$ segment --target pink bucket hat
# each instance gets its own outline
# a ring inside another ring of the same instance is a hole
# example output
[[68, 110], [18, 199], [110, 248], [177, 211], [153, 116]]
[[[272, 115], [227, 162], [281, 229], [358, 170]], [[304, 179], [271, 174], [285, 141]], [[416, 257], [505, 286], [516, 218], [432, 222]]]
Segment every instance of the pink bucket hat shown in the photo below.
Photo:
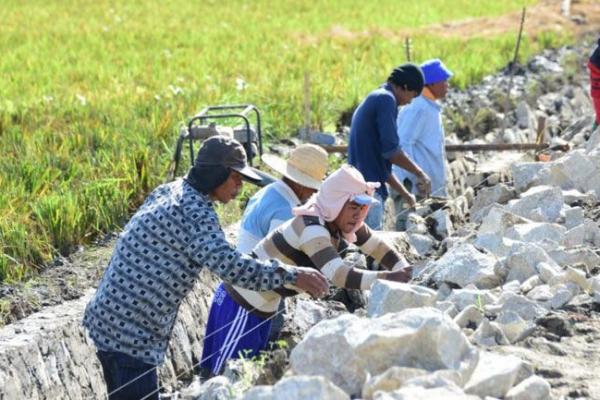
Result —
[[[375, 190], [380, 186], [380, 182], [367, 182], [359, 171], [350, 165], [344, 165], [326, 178], [322, 185], [320, 190], [309, 199], [305, 205], [293, 209], [293, 213], [297, 216], [301, 215], [318, 216], [323, 220], [329, 222], [335, 220], [348, 200], [353, 201], [359, 204], [369, 206], [377, 200], [372, 196]], [[352, 242], [357, 241], [354, 232], [362, 227], [369, 207], [365, 207], [361, 220], [353, 233], [344, 236]]]

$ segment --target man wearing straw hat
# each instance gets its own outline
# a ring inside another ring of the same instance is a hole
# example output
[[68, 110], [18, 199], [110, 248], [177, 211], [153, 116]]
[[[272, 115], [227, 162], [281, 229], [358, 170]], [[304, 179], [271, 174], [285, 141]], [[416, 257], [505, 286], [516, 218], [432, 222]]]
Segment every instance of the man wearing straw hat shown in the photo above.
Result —
[[240, 192], [243, 178], [255, 182], [261, 178], [248, 167], [243, 146], [235, 140], [222, 136], [215, 136], [204, 141], [199, 151], [195, 163], [186, 177], [160, 186], [153, 191], [127, 224], [118, 239], [109, 264], [94, 296], [86, 307], [83, 323], [96, 346], [99, 360], [102, 366], [110, 400], [133, 399], [158, 399], [157, 366], [163, 362], [179, 307], [194, 285], [202, 269], [206, 268], [227, 282], [252, 290], [273, 290], [289, 285], [302, 287], [315, 296], [324, 296], [329, 288], [325, 278], [315, 270], [283, 264], [275, 260], [257, 260], [235, 250], [227, 241], [214, 208], [215, 200], [226, 204]]
[[[253, 249], [266, 235], [284, 222], [293, 217], [292, 209], [306, 202], [307, 199], [319, 189], [324, 178], [328, 167], [328, 160], [326, 151], [322, 147], [312, 144], [302, 144], [291, 151], [287, 160], [270, 154], [263, 154], [262, 161], [273, 170], [282, 175], [282, 179], [275, 181], [259, 191], [250, 199], [243, 215], [238, 235], [237, 249], [243, 253], [250, 254]], [[281, 302], [280, 309], [281, 313], [274, 318], [271, 325], [270, 341], [277, 340], [284, 322], [285, 302]]]
[[259, 241], [263, 239], [268, 233], [284, 222], [293, 217], [292, 209], [304, 203], [314, 193], [319, 189], [324, 178], [328, 167], [327, 153], [319, 146], [312, 144], [302, 144], [291, 151], [286, 161], [274, 155], [264, 154], [262, 158], [263, 162], [284, 177], [259, 190], [249, 201], [243, 215], [239, 231], [237, 249], [242, 252], [249, 254]]
[[[270, 233], [253, 250], [253, 255], [259, 259], [275, 258], [288, 263], [311, 266], [320, 271], [337, 287], [367, 290], [376, 279], [383, 279], [404, 282], [410, 280], [410, 268], [403, 257], [368, 228], [364, 221], [370, 206], [377, 201], [372, 195], [379, 186], [379, 182], [366, 182], [358, 170], [349, 165], [344, 165], [325, 180], [320, 190], [308, 200], [306, 204], [293, 210], [295, 216]], [[299, 291], [291, 285], [273, 291], [257, 292], [226, 283], [221, 286], [212, 303], [205, 337], [201, 368], [213, 374], [221, 373], [228, 359], [255, 356], [267, 346], [271, 321], [277, 314], [282, 297], [296, 295]], [[389, 271], [367, 271], [346, 263], [340, 256], [340, 249], [347, 247], [347, 242], [354, 243], [363, 252], [371, 256]], [[219, 335], [209, 334], [220, 330]]]

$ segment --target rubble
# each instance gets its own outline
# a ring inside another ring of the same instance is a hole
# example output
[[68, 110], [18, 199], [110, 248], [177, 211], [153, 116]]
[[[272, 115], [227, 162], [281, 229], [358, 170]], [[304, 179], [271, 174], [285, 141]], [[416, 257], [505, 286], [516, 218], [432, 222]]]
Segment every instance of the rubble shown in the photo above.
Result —
[[445, 254], [433, 264], [433, 278], [437, 283], [448, 282], [464, 287], [470, 284], [474, 284], [479, 288], [492, 288], [500, 285], [500, 278], [495, 274], [494, 269], [498, 261], [494, 255], [489, 253], [484, 253], [478, 250], [471, 244], [463, 244], [453, 248]]
[[375, 283], [371, 289], [367, 309], [367, 315], [370, 317], [377, 317], [388, 313], [401, 311], [410, 308], [428, 307], [434, 305], [436, 298], [436, 291], [421, 286], [380, 280]]
[[470, 344], [458, 326], [440, 311], [432, 308], [408, 309], [399, 313], [387, 314], [377, 318], [361, 319], [352, 315], [344, 315], [331, 320], [322, 321], [310, 330], [303, 340], [292, 351], [290, 358], [292, 371], [297, 374], [325, 376], [349, 394], [360, 394], [368, 376], [379, 375], [394, 366], [417, 368], [433, 371], [444, 369], [452, 369], [459, 372], [464, 382], [469, 378], [477, 362], [477, 352]]
[[[581, 87], [561, 88], [538, 97], [534, 102], [519, 101], [516, 110], [505, 115], [496, 112], [491, 88], [506, 88], [506, 75], [486, 79], [480, 86], [449, 97], [448, 106], [466, 110], [489, 109], [491, 114], [447, 140], [452, 143], [461, 140], [517, 143], [535, 140], [539, 115], [546, 118], [545, 138], [557, 143], [566, 140], [573, 147], [568, 153], [548, 149], [548, 161], [541, 162], [523, 157], [516, 162], [497, 160], [492, 169], [480, 169], [485, 156], [475, 159], [472, 154], [449, 154], [448, 182], [452, 200], [423, 205], [408, 216], [406, 232], [385, 234], [415, 265], [417, 279], [408, 284], [377, 280], [369, 292], [367, 307], [349, 315], [339, 302], [310, 300], [302, 298], [287, 300], [288, 316], [282, 333], [291, 348], [289, 368], [281, 380], [271, 386], [257, 386], [243, 393], [258, 381], [258, 372], [245, 377], [226, 375], [200, 383], [197, 379], [179, 394], [186, 399], [228, 398], [289, 400], [311, 398], [344, 399], [361, 396], [366, 399], [482, 399], [529, 400], [582, 397], [597, 399], [597, 335], [596, 311], [600, 301], [598, 199], [600, 195], [600, 128], [591, 134], [587, 100]], [[93, 349], [79, 325], [80, 303], [61, 311], [42, 313], [0, 331], [0, 398], [81, 398], [105, 396], [100, 367], [93, 355]], [[214, 282], [207, 279], [181, 310], [166, 364], [159, 371], [168, 392], [177, 393], [177, 376], [190, 371], [201, 353], [201, 332]], [[533, 71], [555, 71], [562, 68], [558, 60], [543, 56], [535, 58], [515, 80], [514, 93], [525, 98], [528, 79], [536, 79]], [[546, 364], [554, 355], [559, 359], [551, 367]], [[250, 361], [259, 371], [263, 363]], [[506, 120], [509, 126], [504, 130], [499, 123]]]

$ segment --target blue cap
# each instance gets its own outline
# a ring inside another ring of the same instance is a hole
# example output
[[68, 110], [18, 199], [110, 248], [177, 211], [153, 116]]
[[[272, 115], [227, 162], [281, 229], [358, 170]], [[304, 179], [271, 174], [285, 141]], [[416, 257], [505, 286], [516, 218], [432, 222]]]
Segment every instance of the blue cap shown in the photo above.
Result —
[[420, 66], [423, 72], [425, 80], [425, 85], [434, 84], [441, 81], [445, 81], [452, 77], [453, 73], [449, 70], [446, 67], [439, 59], [433, 59], [425, 62]]
[[356, 194], [351, 197], [350, 200], [360, 205], [370, 205], [377, 202], [379, 201], [374, 197], [367, 194]]

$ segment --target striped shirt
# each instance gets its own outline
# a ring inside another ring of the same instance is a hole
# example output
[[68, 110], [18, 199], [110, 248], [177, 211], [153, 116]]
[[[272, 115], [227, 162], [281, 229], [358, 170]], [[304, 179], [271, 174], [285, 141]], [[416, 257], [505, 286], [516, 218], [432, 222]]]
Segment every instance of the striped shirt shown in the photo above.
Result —
[[[260, 259], [274, 258], [288, 264], [311, 267], [318, 269], [337, 287], [357, 289], [369, 289], [372, 283], [381, 276], [381, 272], [359, 269], [345, 262], [339, 254], [343, 248], [347, 247], [346, 241], [337, 236], [333, 236], [326, 226], [318, 217], [306, 216], [298, 216], [286, 222], [273, 231], [255, 247], [253, 253]], [[277, 310], [281, 297], [296, 294], [295, 290], [280, 289], [266, 292], [258, 292], [241, 288], [231, 285], [225, 285], [226, 290], [240, 305], [258, 315], [264, 317], [271, 315]], [[356, 233], [357, 239], [356, 244], [362, 252], [372, 257], [387, 270], [396, 270], [408, 265], [402, 256], [370, 230], [367, 225], [363, 225]], [[287, 284], [287, 289], [295, 289]]]
[[193, 287], [202, 268], [207, 268], [227, 282], [252, 290], [272, 290], [295, 282], [296, 274], [291, 267], [283, 265], [276, 261], [259, 261], [237, 251], [227, 242], [210, 199], [197, 191], [183, 179], [160, 186], [149, 196], [124, 229], [117, 242], [111, 259], [94, 297], [86, 307], [83, 323], [99, 350], [121, 352], [156, 366], [163, 361], [178, 309], [183, 299]]

